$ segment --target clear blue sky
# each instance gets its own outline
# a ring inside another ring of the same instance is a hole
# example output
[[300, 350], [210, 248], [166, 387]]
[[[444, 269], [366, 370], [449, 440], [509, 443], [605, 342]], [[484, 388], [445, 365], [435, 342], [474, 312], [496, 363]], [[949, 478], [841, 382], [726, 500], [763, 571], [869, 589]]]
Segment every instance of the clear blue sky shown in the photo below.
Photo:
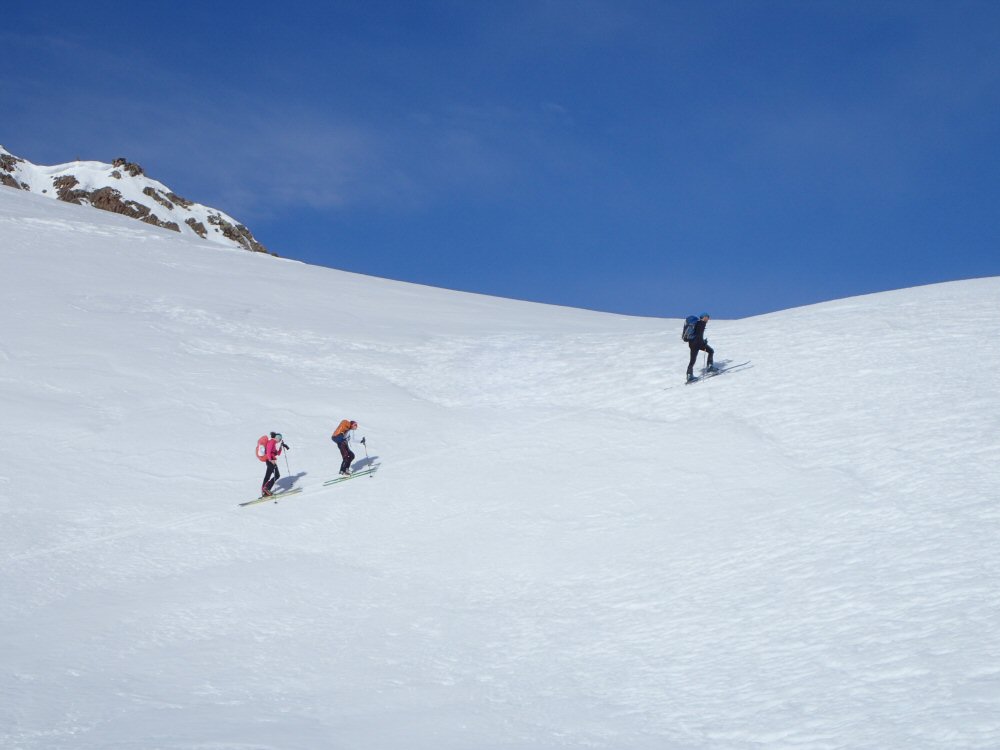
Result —
[[127, 156], [181, 195], [231, 212], [280, 255], [368, 274], [496, 295], [641, 315], [678, 316], [694, 311], [733, 318], [856, 294], [946, 280], [1000, 274], [1000, 2], [633, 1], [527, 2], [516, 0], [137, 3], [19, 2], [5, 3], [0, 34], [0, 144], [37, 164]]

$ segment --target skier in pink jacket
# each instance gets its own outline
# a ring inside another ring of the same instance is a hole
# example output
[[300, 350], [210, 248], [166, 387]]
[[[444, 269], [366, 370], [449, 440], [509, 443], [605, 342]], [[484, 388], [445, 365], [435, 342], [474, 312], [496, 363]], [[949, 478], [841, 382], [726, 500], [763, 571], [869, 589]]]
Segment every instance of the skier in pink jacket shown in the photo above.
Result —
[[272, 489], [276, 481], [280, 478], [280, 474], [277, 463], [277, 457], [281, 455], [283, 449], [290, 449], [290, 446], [284, 443], [282, 433], [270, 432], [270, 438], [266, 444], [264, 457], [267, 467], [262, 487], [261, 493], [262, 497], [270, 496], [273, 494]]

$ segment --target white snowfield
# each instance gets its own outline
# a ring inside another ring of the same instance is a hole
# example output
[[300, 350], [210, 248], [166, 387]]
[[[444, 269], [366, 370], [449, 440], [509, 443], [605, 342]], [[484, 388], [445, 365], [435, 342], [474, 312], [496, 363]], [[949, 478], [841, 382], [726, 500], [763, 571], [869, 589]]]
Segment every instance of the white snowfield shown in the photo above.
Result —
[[[7, 749], [520, 749], [999, 748], [1000, 726], [1000, 278], [957, 282], [838, 301], [707, 327], [718, 358], [754, 366], [685, 387], [681, 320], [641, 319], [483, 297], [375, 279], [209, 245], [119, 217], [0, 187], [0, 268], [5, 283], [0, 373], [5, 456], [0, 472], [0, 747]], [[291, 445], [280, 484], [305, 488], [297, 497], [240, 508], [259, 491], [264, 466], [253, 456], [258, 436], [278, 429]], [[381, 465], [376, 475], [322, 488], [340, 463], [329, 433], [344, 417], [359, 421], [354, 450]]]

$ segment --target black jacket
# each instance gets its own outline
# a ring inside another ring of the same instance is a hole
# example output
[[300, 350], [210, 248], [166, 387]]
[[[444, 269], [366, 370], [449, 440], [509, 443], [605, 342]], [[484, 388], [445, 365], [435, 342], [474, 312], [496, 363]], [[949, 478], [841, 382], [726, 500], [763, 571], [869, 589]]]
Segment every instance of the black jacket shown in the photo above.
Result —
[[705, 329], [708, 321], [700, 319], [695, 325], [694, 334], [688, 343], [691, 348], [701, 348], [706, 342], [704, 335]]

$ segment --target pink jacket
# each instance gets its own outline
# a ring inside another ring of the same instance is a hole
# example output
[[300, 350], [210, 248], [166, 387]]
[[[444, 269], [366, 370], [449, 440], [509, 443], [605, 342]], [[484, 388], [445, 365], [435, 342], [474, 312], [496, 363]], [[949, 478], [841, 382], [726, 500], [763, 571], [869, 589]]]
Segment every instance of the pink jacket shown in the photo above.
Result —
[[267, 441], [265, 452], [265, 459], [268, 461], [274, 461], [283, 452], [281, 447], [273, 437]]

